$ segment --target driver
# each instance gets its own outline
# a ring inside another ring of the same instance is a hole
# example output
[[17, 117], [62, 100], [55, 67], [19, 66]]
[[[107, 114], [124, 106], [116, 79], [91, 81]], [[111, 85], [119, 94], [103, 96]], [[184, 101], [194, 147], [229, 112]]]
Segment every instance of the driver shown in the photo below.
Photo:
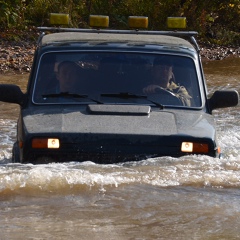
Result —
[[177, 85], [174, 81], [173, 69], [172, 62], [168, 59], [165, 57], [158, 57], [154, 60], [153, 69], [153, 83], [142, 89], [145, 94], [147, 94], [157, 93], [159, 88], [160, 89], [161, 89], [169, 91], [175, 95], [182, 102], [184, 106], [190, 106], [191, 104], [191, 97], [188, 93], [185, 87]]

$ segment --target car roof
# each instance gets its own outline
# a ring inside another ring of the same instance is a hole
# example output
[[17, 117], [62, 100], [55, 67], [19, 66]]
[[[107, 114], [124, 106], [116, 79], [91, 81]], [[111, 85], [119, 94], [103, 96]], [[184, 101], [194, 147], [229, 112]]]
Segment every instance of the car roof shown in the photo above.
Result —
[[188, 41], [182, 38], [174, 36], [150, 34], [142, 34], [112, 33], [82, 32], [60, 32], [58, 33], [53, 33], [44, 35], [41, 41], [41, 46], [57, 43], [61, 43], [84, 42], [90, 42], [98, 44], [101, 43], [123, 43], [128, 44], [126, 43], [133, 44], [152, 44], [170, 46], [175, 46], [187, 48], [191, 49], [195, 49], [193, 45]]

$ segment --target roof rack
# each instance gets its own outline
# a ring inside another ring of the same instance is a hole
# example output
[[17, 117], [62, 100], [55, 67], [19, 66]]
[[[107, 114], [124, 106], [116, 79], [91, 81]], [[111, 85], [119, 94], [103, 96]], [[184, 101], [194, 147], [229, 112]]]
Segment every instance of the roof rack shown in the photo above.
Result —
[[67, 28], [49, 27], [38, 27], [37, 29], [41, 31], [58, 32], [86, 32], [91, 33], [89, 32], [96, 33], [105, 33], [124, 34], [138, 34], [157, 35], [162, 35], [181, 36], [189, 36], [187, 37], [198, 35], [198, 32], [194, 31], [155, 31], [141, 30], [135, 29], [137, 30], [121, 30], [101, 29], [87, 29], [71, 28]]
[[[129, 27], [134, 29], [128, 30], [124, 30], [102, 29], [101, 27], [109, 27], [109, 17], [101, 15], [90, 15], [89, 24], [91, 27], [95, 27], [95, 29], [82, 29], [76, 28], [54, 27], [40, 27], [36, 28], [42, 32], [38, 40], [39, 45], [42, 39], [45, 34], [44, 31], [53, 32], [79, 32], [86, 33], [119, 34], [126, 34], [149, 35], [160, 35], [173, 36], [185, 38], [188, 38], [189, 40], [194, 46], [199, 53], [200, 49], [194, 36], [198, 35], [198, 32], [192, 31], [179, 31], [175, 29], [186, 28], [186, 17], [169, 17], [167, 20], [168, 27], [176, 30], [169, 31], [157, 31], [139, 30], [148, 27], [148, 17], [140, 16], [129, 16], [128, 23]], [[50, 16], [50, 21], [56, 25], [61, 24], [69, 24], [69, 18], [68, 14], [63, 14], [51, 13]]]
[[88, 29], [68, 28], [48, 27], [38, 27], [37, 29], [43, 32], [38, 41], [38, 43], [40, 43], [42, 38], [45, 34], [44, 31], [53, 32], [77, 32], [92, 33], [121, 34], [129, 34], [148, 35], [163, 35], [181, 37], [189, 38], [189, 39], [199, 53], [200, 49], [194, 36], [198, 35], [198, 32], [194, 31], [157, 31], [137, 30], [120, 30], [100, 29]]

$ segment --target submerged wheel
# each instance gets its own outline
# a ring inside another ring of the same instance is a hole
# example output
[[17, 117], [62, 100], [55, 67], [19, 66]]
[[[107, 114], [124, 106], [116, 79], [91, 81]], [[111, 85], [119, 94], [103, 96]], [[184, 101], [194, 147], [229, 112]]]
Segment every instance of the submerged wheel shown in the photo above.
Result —
[[20, 161], [20, 150], [17, 142], [15, 142], [13, 146], [12, 153], [12, 162], [15, 163], [19, 163]]

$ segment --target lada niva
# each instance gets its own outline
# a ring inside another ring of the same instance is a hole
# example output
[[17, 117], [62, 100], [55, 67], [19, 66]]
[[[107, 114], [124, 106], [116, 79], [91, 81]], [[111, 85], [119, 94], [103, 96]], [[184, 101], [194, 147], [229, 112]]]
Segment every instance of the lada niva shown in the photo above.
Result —
[[[17, 139], [13, 146], [12, 162], [31, 163], [39, 163], [73, 161], [92, 161], [98, 163], [112, 163], [141, 160], [150, 157], [169, 156], [178, 157], [190, 154], [202, 154], [218, 158], [221, 152], [216, 139], [216, 131], [212, 111], [217, 108], [229, 107], [237, 105], [239, 97], [235, 90], [217, 90], [209, 99], [198, 47], [195, 38], [196, 32], [176, 31], [117, 30], [53, 28], [58, 32], [47, 34], [42, 33], [38, 42], [30, 75], [26, 93], [22, 92], [18, 86], [9, 84], [0, 84], [0, 101], [20, 104], [20, 113], [17, 126]], [[134, 18], [133, 24], [138, 21]]]

